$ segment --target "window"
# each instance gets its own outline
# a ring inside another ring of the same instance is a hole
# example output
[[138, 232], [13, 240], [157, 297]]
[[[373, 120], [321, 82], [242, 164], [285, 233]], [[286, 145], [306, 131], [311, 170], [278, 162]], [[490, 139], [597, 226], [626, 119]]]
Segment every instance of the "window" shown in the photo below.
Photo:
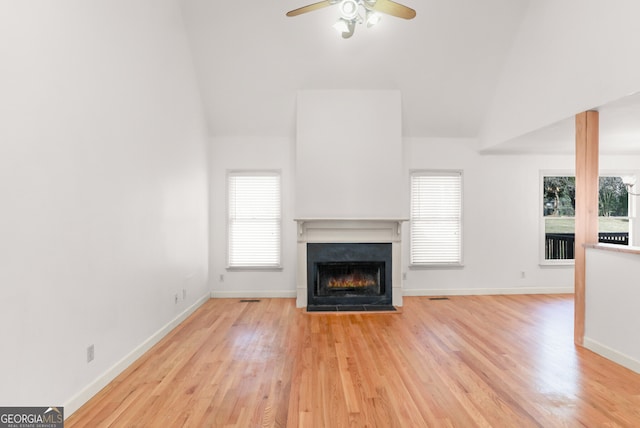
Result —
[[267, 171], [240, 172], [233, 172], [228, 173], [228, 268], [279, 268], [281, 264], [281, 202], [280, 173]]
[[[542, 181], [542, 228], [544, 235], [544, 253], [542, 259], [545, 264], [569, 264], [573, 262], [575, 246], [575, 176], [543, 174]], [[598, 225], [600, 242], [628, 245], [630, 228], [629, 203], [628, 193], [621, 177], [617, 176], [600, 176], [599, 181], [599, 218]]]
[[542, 185], [543, 207], [544, 253], [543, 260], [574, 260], [575, 220], [575, 177], [566, 175], [554, 176], [543, 176]]
[[417, 266], [462, 265], [462, 173], [458, 171], [416, 171], [411, 174], [410, 250], [410, 265]]

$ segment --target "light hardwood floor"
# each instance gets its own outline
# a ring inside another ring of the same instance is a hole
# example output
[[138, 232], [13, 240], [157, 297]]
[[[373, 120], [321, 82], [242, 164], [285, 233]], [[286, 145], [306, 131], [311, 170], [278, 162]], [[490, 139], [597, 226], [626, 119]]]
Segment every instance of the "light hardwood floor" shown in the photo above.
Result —
[[573, 344], [573, 296], [458, 296], [443, 300], [432, 300], [427, 297], [406, 297], [400, 314], [308, 314], [296, 308], [294, 299], [264, 299], [253, 304], [230, 299], [212, 299], [66, 421], [65, 427], [269, 427], [273, 426], [308, 427], [636, 427], [640, 426], [640, 376]]

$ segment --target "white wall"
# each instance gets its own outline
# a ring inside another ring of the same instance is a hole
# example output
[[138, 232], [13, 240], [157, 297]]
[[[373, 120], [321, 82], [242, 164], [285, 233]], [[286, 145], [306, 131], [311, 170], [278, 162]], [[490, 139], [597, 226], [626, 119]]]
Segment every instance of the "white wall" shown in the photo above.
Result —
[[[178, 0], [58, 0], [54, 2], [0, 2], [0, 118], [0, 290], [0, 335], [3, 345], [0, 360], [0, 402], [4, 405], [64, 405], [67, 416], [130, 360], [192, 306], [208, 296], [207, 142], [202, 110], [180, 12]], [[95, 344], [95, 361], [86, 363], [86, 349]]]
[[487, 148], [570, 117], [580, 112], [600, 106], [640, 90], [640, 57], [631, 53], [640, 50], [640, 27], [636, 22], [640, 12], [640, 3], [636, 0], [617, 0], [613, 3], [599, 0], [537, 0], [531, 2], [507, 60], [492, 103], [485, 120], [482, 136], [482, 147]]
[[[455, 169], [463, 171], [464, 223], [463, 228], [464, 269], [429, 269], [409, 268], [409, 225], [405, 226], [403, 247], [406, 279], [403, 285], [405, 295], [572, 292], [574, 284], [573, 266], [540, 266], [540, 214], [541, 210], [539, 177], [542, 170], [564, 170], [571, 172], [575, 170], [574, 156], [528, 155], [481, 155], [476, 152], [477, 142], [472, 139], [405, 139], [405, 153], [407, 170], [422, 169]], [[603, 156], [600, 161], [601, 171], [634, 170], [640, 163], [640, 156]]]
[[640, 290], [637, 280], [640, 274], [640, 254], [631, 254], [588, 248], [586, 252], [586, 307], [584, 344], [588, 348], [620, 364], [640, 373], [640, 342], [638, 338], [638, 326], [640, 322], [640, 312], [637, 307], [640, 300]]
[[403, 183], [402, 165], [401, 100], [399, 91], [317, 91], [299, 91], [297, 99], [296, 175], [295, 189], [296, 201], [296, 218], [359, 218], [406, 218], [408, 214], [403, 192], [398, 192]]
[[[294, 178], [293, 142], [287, 138], [237, 137], [216, 137], [211, 140], [211, 246], [211, 286], [212, 296], [221, 298], [236, 297], [295, 297], [296, 243], [296, 226], [294, 220], [294, 202], [293, 198]], [[283, 216], [282, 221], [283, 233], [282, 270], [227, 270], [227, 243], [226, 178], [228, 170], [279, 170], [281, 174]]]
[[[408, 177], [410, 169], [462, 169], [464, 174], [464, 269], [408, 269], [408, 222], [403, 225], [403, 256], [406, 279], [403, 284], [405, 295], [567, 292], [573, 291], [573, 267], [540, 267], [539, 262], [540, 238], [539, 222], [540, 204], [539, 176], [541, 170], [557, 170], [574, 171], [574, 156], [492, 155], [477, 154], [477, 141], [470, 139], [403, 139], [404, 179], [398, 190], [408, 200]], [[293, 209], [293, 195], [296, 179], [293, 169], [295, 144], [287, 138], [217, 138], [212, 141], [212, 242], [211, 266], [213, 295], [221, 297], [290, 296], [295, 292], [295, 258], [296, 236]], [[225, 170], [237, 168], [262, 169], [281, 169], [283, 173], [284, 218], [283, 257], [284, 270], [280, 272], [258, 272], [226, 271]], [[600, 162], [603, 170], [631, 170], [640, 164], [640, 156], [604, 156]], [[219, 281], [219, 275], [224, 275], [224, 282]], [[520, 277], [524, 270], [525, 278]]]
[[404, 229], [404, 255], [406, 279], [404, 284], [405, 295], [469, 294], [502, 293], [569, 292], [573, 291], [573, 267], [539, 267], [540, 232], [539, 225], [540, 202], [539, 179], [541, 169], [562, 169], [573, 170], [574, 160], [572, 156], [547, 156], [481, 155], [476, 152], [477, 141], [472, 139], [405, 139], [405, 148], [408, 170], [423, 169], [451, 169], [463, 171], [463, 248], [464, 268], [430, 269], [409, 268], [409, 224]]

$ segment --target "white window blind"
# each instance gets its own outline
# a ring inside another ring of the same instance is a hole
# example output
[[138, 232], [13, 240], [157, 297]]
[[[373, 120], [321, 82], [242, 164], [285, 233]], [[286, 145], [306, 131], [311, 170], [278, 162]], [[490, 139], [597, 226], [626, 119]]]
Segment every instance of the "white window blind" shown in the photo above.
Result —
[[449, 264], [460, 265], [462, 261], [462, 174], [458, 171], [422, 171], [411, 174], [411, 207], [410, 230], [410, 264], [415, 265], [438, 265]]
[[228, 176], [228, 267], [281, 267], [281, 202], [280, 175], [276, 172], [231, 172]]

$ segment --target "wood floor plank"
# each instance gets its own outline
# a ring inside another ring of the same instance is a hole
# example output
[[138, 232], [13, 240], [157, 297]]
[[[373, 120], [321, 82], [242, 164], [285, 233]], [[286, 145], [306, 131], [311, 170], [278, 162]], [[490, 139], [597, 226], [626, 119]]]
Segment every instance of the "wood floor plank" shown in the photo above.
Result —
[[295, 307], [295, 299], [263, 299], [251, 303], [233, 299], [211, 299], [67, 420], [66, 427], [320, 427], [515, 427], [640, 426], [640, 376], [583, 348], [573, 345], [573, 297], [568, 295], [539, 295], [531, 296], [454, 296], [442, 301], [424, 297], [405, 297], [402, 312], [378, 314], [308, 314]]

